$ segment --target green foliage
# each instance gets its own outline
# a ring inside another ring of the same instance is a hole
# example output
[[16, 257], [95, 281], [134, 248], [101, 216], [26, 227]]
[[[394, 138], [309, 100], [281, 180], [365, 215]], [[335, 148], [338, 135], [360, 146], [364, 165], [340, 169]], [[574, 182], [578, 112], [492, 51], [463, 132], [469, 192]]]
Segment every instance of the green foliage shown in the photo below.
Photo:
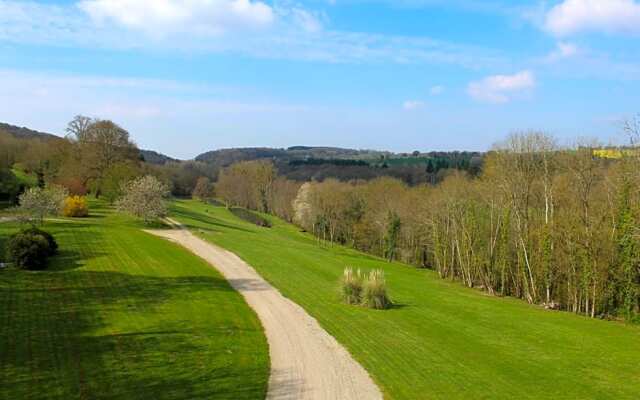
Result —
[[21, 191], [24, 190], [24, 186], [11, 170], [7, 169], [0, 168], [0, 201], [4, 201], [9, 202], [15, 204]]
[[52, 251], [46, 238], [41, 234], [26, 232], [19, 232], [8, 239], [6, 246], [6, 257], [8, 261], [13, 263], [17, 268], [21, 268], [33, 270], [38, 270], [45, 269], [47, 265], [47, 260]]
[[355, 271], [351, 268], [345, 268], [342, 279], [341, 283], [342, 293], [342, 298], [345, 303], [352, 305], [359, 305], [362, 301], [363, 278], [360, 270]]
[[31, 227], [26, 229], [25, 229], [20, 232], [24, 234], [31, 235], [42, 236], [47, 242], [49, 250], [48, 255], [52, 256], [58, 253], [58, 244], [56, 240], [53, 235], [46, 231], [39, 229], [35, 227]]
[[372, 270], [369, 274], [365, 281], [364, 279], [362, 295], [362, 304], [366, 307], [380, 310], [389, 308], [392, 303], [387, 295], [386, 280], [384, 276], [384, 272], [381, 270]]
[[395, 213], [390, 211], [387, 217], [388, 225], [387, 231], [385, 237], [385, 251], [384, 249], [385, 256], [389, 261], [393, 261], [396, 257], [398, 244], [398, 240], [400, 232], [401, 226], [401, 221], [399, 216]]
[[624, 182], [620, 196], [619, 203], [619, 210], [617, 220], [616, 243], [617, 241], [617, 266], [615, 280], [612, 284], [617, 286], [617, 290], [614, 292], [617, 296], [613, 300], [615, 308], [620, 310], [623, 317], [628, 320], [633, 320], [639, 312], [640, 302], [640, 244], [638, 238], [638, 229], [636, 221], [630, 205], [630, 198], [631, 184], [628, 182]]
[[113, 203], [123, 195], [123, 184], [131, 181], [140, 176], [140, 169], [134, 163], [128, 162], [118, 162], [107, 170], [103, 179], [102, 178], [101, 194], [109, 203]]

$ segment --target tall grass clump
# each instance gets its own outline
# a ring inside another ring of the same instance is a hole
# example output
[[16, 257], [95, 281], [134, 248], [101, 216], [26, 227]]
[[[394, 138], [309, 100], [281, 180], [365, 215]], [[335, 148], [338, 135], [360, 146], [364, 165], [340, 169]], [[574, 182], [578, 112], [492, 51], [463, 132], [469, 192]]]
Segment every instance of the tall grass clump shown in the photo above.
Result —
[[363, 278], [360, 270], [355, 271], [351, 268], [347, 267], [344, 271], [342, 281], [342, 295], [343, 301], [347, 304], [355, 305], [360, 304], [362, 300]]
[[369, 273], [368, 277], [364, 282], [362, 293], [362, 299], [361, 301], [363, 306], [374, 309], [386, 309], [391, 306], [391, 302], [387, 294], [386, 282], [383, 270], [374, 270]]

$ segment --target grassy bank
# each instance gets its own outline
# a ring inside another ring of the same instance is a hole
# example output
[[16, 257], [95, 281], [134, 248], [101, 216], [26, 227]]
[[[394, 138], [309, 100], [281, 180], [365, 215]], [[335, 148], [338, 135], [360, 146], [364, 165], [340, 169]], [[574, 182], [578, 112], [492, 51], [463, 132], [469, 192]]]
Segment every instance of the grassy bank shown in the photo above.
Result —
[[[389, 399], [592, 399], [636, 399], [640, 388], [640, 327], [605, 321], [593, 320], [567, 313], [546, 311], [514, 299], [490, 297], [480, 292], [440, 279], [432, 272], [381, 260], [340, 246], [322, 247], [309, 235], [277, 219], [269, 217], [273, 224], [272, 229], [261, 228], [237, 218], [225, 209], [191, 201], [176, 201], [172, 208], [173, 216], [206, 239], [238, 254], [285, 295], [305, 308], [331, 334], [346, 347], [369, 372]], [[345, 266], [369, 270], [375, 268], [384, 269], [395, 307], [387, 311], [377, 311], [340, 304], [338, 282]]]
[[[176, 245], [142, 232], [139, 225], [92, 203], [92, 218], [49, 222], [43, 227], [54, 234], [59, 241], [61, 253], [53, 259], [50, 270], [42, 272], [0, 270], [0, 306], [2, 318], [0, 337], [0, 399], [257, 399], [265, 396], [269, 368], [268, 347], [258, 319], [241, 298], [218, 273], [201, 260]], [[18, 228], [14, 223], [0, 223], [0, 242]]]

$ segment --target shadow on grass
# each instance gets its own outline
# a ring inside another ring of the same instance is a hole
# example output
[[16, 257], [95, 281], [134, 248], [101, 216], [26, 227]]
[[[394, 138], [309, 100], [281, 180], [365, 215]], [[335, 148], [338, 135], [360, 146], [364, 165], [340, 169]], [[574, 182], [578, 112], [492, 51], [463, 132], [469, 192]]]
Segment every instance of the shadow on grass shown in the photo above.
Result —
[[[212, 232], [216, 230], [212, 229], [216, 227], [237, 230], [247, 233], [254, 233], [256, 232], [236, 225], [227, 224], [222, 222], [217, 218], [189, 210], [182, 206], [174, 204], [171, 208], [171, 214], [179, 218], [181, 217], [193, 220], [211, 227]], [[188, 222], [182, 222], [188, 229], [203, 229], [202, 226], [195, 225]]]
[[49, 261], [47, 272], [64, 272], [82, 267], [86, 261], [92, 258], [96, 258], [109, 255], [105, 252], [97, 251], [92, 251], [89, 255], [74, 250], [62, 249]]
[[[9, 270], [0, 272], [0, 307], [3, 311], [3, 327], [0, 331], [0, 352], [2, 359], [0, 366], [0, 398], [77, 398], [178, 399], [219, 398], [248, 399], [264, 397], [268, 366], [266, 362], [236, 362], [240, 360], [224, 350], [224, 346], [211, 344], [242, 337], [249, 343], [258, 343], [262, 334], [259, 326], [234, 326], [230, 321], [223, 326], [213, 326], [205, 319], [192, 320], [171, 307], [171, 301], [193, 296], [200, 297], [211, 291], [233, 291], [227, 282], [220, 278], [196, 276], [164, 278], [133, 275], [112, 272], [70, 271], [64, 273]], [[204, 360], [219, 360], [212, 364]]]

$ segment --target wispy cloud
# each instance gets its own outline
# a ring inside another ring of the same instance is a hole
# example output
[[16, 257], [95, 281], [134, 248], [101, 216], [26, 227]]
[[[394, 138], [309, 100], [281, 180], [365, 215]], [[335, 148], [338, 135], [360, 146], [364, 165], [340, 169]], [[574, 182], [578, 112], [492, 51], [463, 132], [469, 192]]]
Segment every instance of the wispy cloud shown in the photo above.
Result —
[[548, 54], [544, 59], [544, 62], [551, 63], [570, 58], [577, 56], [581, 52], [577, 45], [567, 42], [558, 42], [555, 49]]
[[487, 77], [479, 81], [471, 82], [468, 86], [468, 94], [473, 98], [479, 101], [498, 104], [502, 103], [506, 103], [518, 96], [529, 91], [535, 87], [535, 78], [531, 71], [525, 70], [512, 75], [496, 75]]
[[431, 87], [429, 91], [432, 96], [437, 96], [443, 93], [445, 89], [444, 87], [440, 85], [436, 85], [436, 86]]
[[423, 101], [417, 100], [407, 100], [402, 105], [404, 110], [411, 111], [421, 109], [425, 107], [425, 103]]
[[[132, 0], [85, 0], [76, 7], [67, 7], [24, 1], [0, 0], [0, 41], [11, 43], [34, 43], [55, 46], [80, 46], [116, 49], [148, 49], [172, 51], [221, 52], [236, 53], [258, 58], [298, 60], [332, 63], [368, 63], [435, 64], [454, 65], [469, 69], [491, 69], [508, 68], [511, 62], [502, 52], [477, 46], [464, 45], [425, 37], [412, 37], [331, 30], [325, 26], [323, 15], [287, 2], [276, 2], [274, 6], [247, 0], [186, 1], [140, 2]], [[226, 13], [218, 11], [203, 12], [205, 4], [218, 4]], [[230, 12], [236, 7], [244, 10], [240, 5], [244, 5], [245, 11]]]

